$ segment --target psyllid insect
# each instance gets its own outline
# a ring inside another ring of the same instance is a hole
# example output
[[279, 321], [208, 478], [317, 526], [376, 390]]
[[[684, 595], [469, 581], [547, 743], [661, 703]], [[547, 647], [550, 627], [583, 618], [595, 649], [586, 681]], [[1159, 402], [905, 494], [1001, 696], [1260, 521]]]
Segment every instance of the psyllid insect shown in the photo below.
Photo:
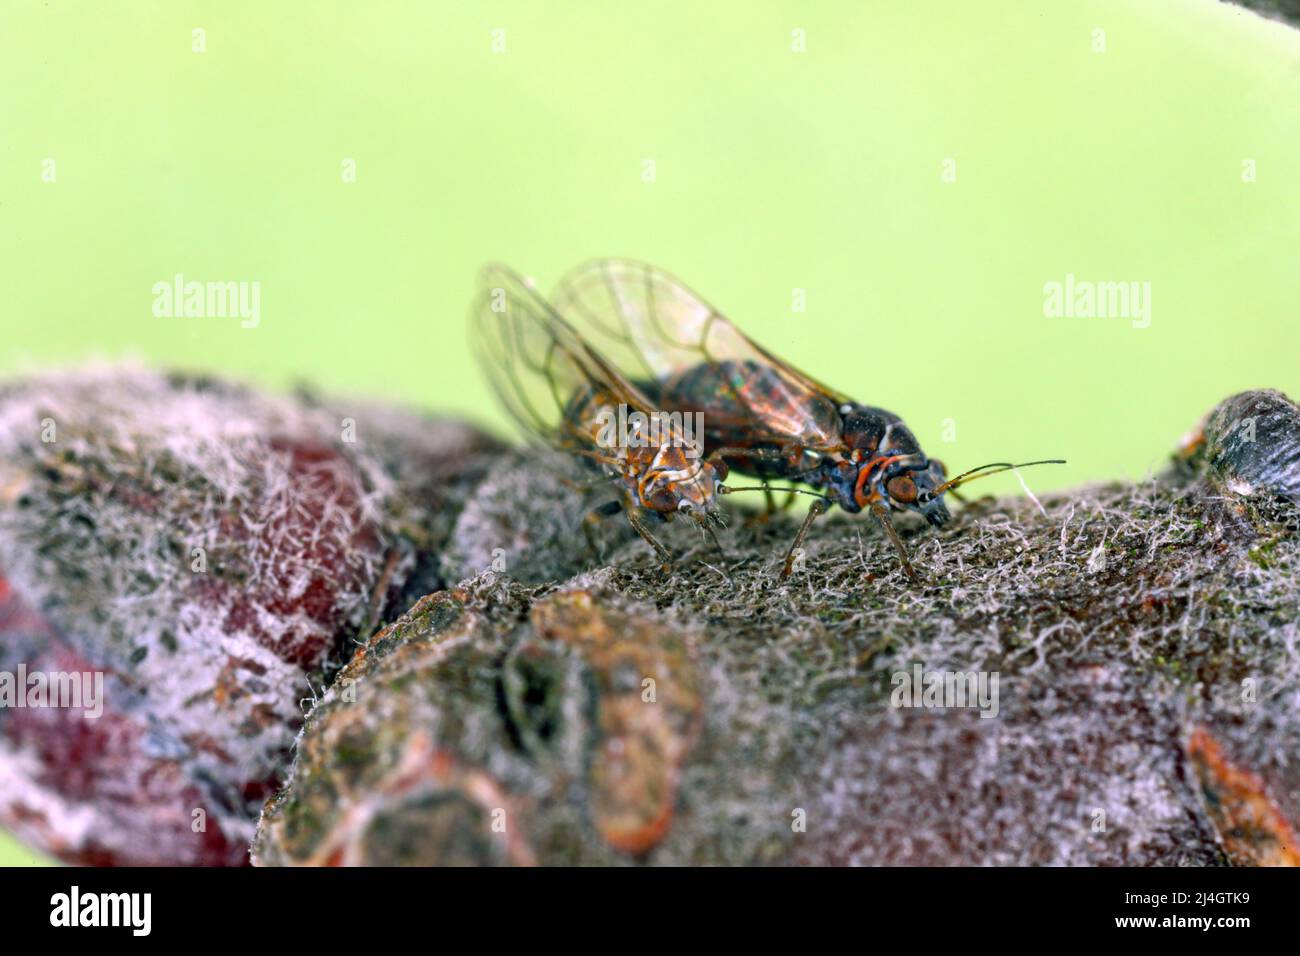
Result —
[[600, 354], [522, 278], [504, 266], [490, 265], [483, 270], [471, 315], [471, 340], [481, 365], [507, 411], [531, 438], [595, 464], [614, 484], [620, 497], [588, 514], [584, 527], [592, 547], [591, 523], [624, 510], [632, 527], [658, 553], [665, 573], [671, 569], [672, 555], [651, 531], [648, 522], [665, 522], [681, 514], [695, 522], [719, 546], [712, 527], [722, 521], [717, 502], [728, 467], [719, 455], [703, 457], [699, 443], [684, 430], [679, 419], [657, 411], [649, 399]]
[[738, 472], [762, 479], [786, 479], [817, 489], [814, 501], [786, 556], [781, 575], [786, 578], [814, 520], [835, 504], [849, 512], [870, 511], [889, 535], [907, 575], [916, 577], [908, 554], [890, 519], [890, 509], [918, 511], [934, 527], [951, 519], [943, 495], [976, 478], [1034, 464], [1065, 463], [1060, 460], [986, 464], [948, 480], [943, 463], [928, 457], [911, 431], [897, 415], [880, 408], [864, 405], [824, 386], [753, 342], [721, 313], [671, 275], [648, 264], [610, 258], [580, 265], [562, 280], [551, 298], [556, 309], [578, 327], [660, 408], [704, 415], [706, 450]]

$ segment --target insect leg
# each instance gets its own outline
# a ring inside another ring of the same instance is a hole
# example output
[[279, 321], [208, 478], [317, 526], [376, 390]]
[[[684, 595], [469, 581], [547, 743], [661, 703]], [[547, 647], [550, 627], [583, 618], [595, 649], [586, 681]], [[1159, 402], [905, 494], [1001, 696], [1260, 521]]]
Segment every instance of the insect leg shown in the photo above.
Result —
[[[725, 447], [713, 450], [708, 456], [706, 461], [716, 467], [720, 463], [726, 465], [726, 457], [742, 457], [757, 461], [781, 462], [784, 457], [780, 451], [770, 448], [757, 448]], [[749, 516], [744, 523], [747, 528], [766, 523], [778, 510], [772, 492], [766, 481], [762, 481], [765, 500], [764, 512]], [[793, 500], [793, 494], [791, 494], [785, 505], [779, 509], [784, 510], [789, 507]]]
[[878, 502], [872, 502], [871, 507], [872, 512], [889, 536], [898, 553], [903, 568], [909, 578], [916, 581], [917, 575], [910, 561], [907, 550], [893, 526], [887, 509]]
[[594, 526], [604, 519], [618, 513], [624, 507], [620, 501], [615, 500], [606, 503], [593, 509], [583, 518], [582, 527], [590, 551], [599, 561], [603, 557], [594, 536]]
[[829, 509], [824, 499], [818, 499], [813, 502], [786, 556], [780, 578], [785, 579], [789, 577], [792, 572], [796, 554], [801, 548], [814, 520]]
[[672, 555], [664, 545], [656, 539], [634, 509], [628, 509], [626, 513], [629, 521], [634, 529], [657, 553], [662, 563], [661, 569], [665, 575], [670, 575], [672, 571]]

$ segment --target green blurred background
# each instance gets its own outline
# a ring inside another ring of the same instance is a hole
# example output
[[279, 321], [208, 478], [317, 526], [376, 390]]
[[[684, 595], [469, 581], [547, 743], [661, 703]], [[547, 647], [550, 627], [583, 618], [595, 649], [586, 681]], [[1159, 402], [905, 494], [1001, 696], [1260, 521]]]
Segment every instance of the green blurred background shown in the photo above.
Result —
[[[1210, 0], [1026, 2], [655, 3], [419, 2], [7, 3], [0, 7], [0, 374], [103, 357], [218, 371], [281, 389], [306, 380], [329, 390], [400, 400], [506, 427], [468, 354], [464, 319], [479, 265], [500, 258], [549, 288], [567, 267], [593, 255], [635, 256], [672, 269], [770, 348], [841, 390], [903, 414], [930, 452], [957, 469], [1004, 457], [1066, 456], [1069, 466], [1025, 474], [1037, 490], [1158, 470], [1178, 437], [1226, 393], [1261, 385], [1299, 392], [1300, 32]], [[189, 279], [261, 282], [261, 325], [244, 330], [237, 319], [154, 318], [152, 286], [180, 272]], [[1044, 283], [1080, 280], [1150, 282], [1152, 322], [1044, 316]], [[0, 844], [0, 862], [31, 861], [33, 854]], [[985, 484], [994, 492], [1019, 488], [1009, 476]], [[792, 310], [793, 289], [806, 290], [806, 312]]]

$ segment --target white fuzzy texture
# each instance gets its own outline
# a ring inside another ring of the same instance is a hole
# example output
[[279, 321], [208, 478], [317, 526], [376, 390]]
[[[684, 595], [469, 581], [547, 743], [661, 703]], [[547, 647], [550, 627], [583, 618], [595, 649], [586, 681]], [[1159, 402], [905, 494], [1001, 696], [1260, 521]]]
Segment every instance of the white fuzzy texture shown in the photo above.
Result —
[[[99, 366], [68, 373], [46, 373], [0, 390], [0, 569], [27, 603], [41, 609], [66, 641], [93, 664], [123, 676], [108, 682], [109, 707], [147, 723], [155, 751], [174, 753], [217, 806], [234, 809], [227, 828], [245, 832], [253, 808], [241, 807], [239, 784], [273, 775], [294, 735], [305, 671], [276, 651], [274, 642], [305, 638], [321, 644], [311, 669], [325, 665], [334, 634], [301, 612], [286, 615], [267, 600], [301, 598], [314, 579], [329, 582], [334, 606], [352, 627], [363, 625], [381, 565], [374, 548], [357, 548], [354, 538], [360, 525], [378, 521], [391, 482], [369, 456], [342, 443], [339, 419], [320, 409], [226, 385], [180, 384], [140, 367]], [[25, 758], [0, 743], [0, 755], [11, 772], [0, 773], [0, 814], [16, 806], [46, 806], [61, 840], [74, 842], [91, 829], [100, 843], [113, 839], [113, 826], [88, 826], [77, 808], [64, 808], [22, 769]], [[292, 452], [275, 446], [282, 438], [337, 454], [315, 465], [292, 471]], [[192, 569], [196, 547], [206, 552], [208, 582]], [[242, 626], [227, 615], [240, 602], [253, 605]]]

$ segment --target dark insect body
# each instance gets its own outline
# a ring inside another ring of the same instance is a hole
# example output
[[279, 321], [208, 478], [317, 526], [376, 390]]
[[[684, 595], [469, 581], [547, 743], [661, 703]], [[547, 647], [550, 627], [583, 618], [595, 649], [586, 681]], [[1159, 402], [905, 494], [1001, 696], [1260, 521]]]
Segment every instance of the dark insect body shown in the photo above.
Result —
[[962, 482], [1017, 466], [996, 462], [948, 480], [942, 463], [926, 455], [911, 430], [892, 412], [859, 403], [830, 389], [771, 354], [739, 331], [733, 323], [674, 277], [650, 265], [625, 260], [600, 260], [581, 265], [561, 282], [552, 298], [556, 309], [589, 334], [602, 352], [636, 381], [649, 400], [668, 411], [703, 414], [705, 449], [738, 472], [762, 479], [784, 479], [817, 489], [818, 495], [788, 552], [782, 574], [787, 577], [813, 521], [833, 504], [853, 513], [870, 510], [888, 534], [908, 575], [915, 576], [910, 559], [889, 518], [890, 509], [918, 511], [931, 525], [941, 526], [951, 518], [942, 496]]
[[577, 456], [595, 466], [616, 488], [620, 497], [588, 515], [584, 528], [593, 547], [591, 523], [622, 510], [635, 530], [655, 549], [666, 573], [673, 563], [669, 551], [653, 535], [646, 522], [665, 522], [682, 513], [694, 521], [717, 542], [710, 526], [721, 521], [716, 502], [728, 469], [722, 459], [703, 459], [698, 446], [672, 418], [658, 415], [653, 404], [512, 270], [495, 265], [484, 268], [471, 316], [471, 340], [480, 363], [507, 411], [533, 440]]
[[[945, 503], [933, 492], [944, 480], [943, 464], [927, 459], [916, 438], [898, 416], [886, 410], [848, 402], [836, 406], [811, 393], [792, 405], [773, 368], [747, 360], [698, 364], [661, 383], [642, 386], [649, 396], [666, 407], [704, 414], [706, 442], [710, 447], [732, 449], [727, 462], [738, 471], [758, 477], [794, 480], [824, 489], [843, 510], [856, 513], [884, 498], [922, 513], [931, 524], [939, 527], [951, 519]], [[800, 431], [824, 437], [815, 444], [754, 440], [753, 415], [761, 416], [768, 431], [776, 435], [790, 435]], [[915, 493], [905, 482], [904, 472], [926, 472], [930, 481], [911, 479], [917, 486]]]

